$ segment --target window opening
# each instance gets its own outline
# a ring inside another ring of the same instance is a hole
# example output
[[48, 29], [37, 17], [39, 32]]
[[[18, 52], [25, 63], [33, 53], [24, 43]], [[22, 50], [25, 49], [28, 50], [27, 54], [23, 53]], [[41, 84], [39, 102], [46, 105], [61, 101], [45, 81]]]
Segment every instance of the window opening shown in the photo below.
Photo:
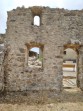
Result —
[[42, 58], [41, 48], [37, 47], [34, 47], [30, 49], [29, 52], [28, 65], [29, 67], [36, 68], [42, 68], [42, 62], [43, 56]]
[[64, 51], [64, 54], [66, 54], [66, 51]]
[[34, 25], [40, 26], [40, 17], [38, 16], [34, 16]]

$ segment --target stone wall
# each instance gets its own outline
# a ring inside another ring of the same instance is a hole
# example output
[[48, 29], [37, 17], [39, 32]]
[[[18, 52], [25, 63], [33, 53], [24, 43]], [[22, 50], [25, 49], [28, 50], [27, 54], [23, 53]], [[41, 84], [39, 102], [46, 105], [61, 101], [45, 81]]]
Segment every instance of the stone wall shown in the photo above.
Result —
[[[5, 87], [7, 91], [17, 91], [36, 90], [54, 90], [60, 92], [63, 88], [62, 84], [63, 76], [62, 70], [63, 58], [63, 53], [64, 45], [70, 43], [72, 39], [81, 41], [81, 45], [83, 42], [83, 10], [77, 11], [79, 10], [72, 11], [61, 9], [57, 9], [46, 7], [37, 7], [23, 8], [19, 8], [19, 7], [9, 12], [8, 13], [7, 26], [7, 30], [5, 35], [6, 37], [7, 53], [5, 59], [5, 66], [4, 70], [6, 77], [5, 83], [6, 87]], [[41, 69], [32, 68], [32, 69], [28, 67], [28, 55], [30, 47], [38, 47], [42, 49], [43, 53], [43, 65]], [[33, 25], [33, 20], [36, 15], [40, 17], [40, 26]], [[79, 72], [81, 75], [81, 84], [83, 83], [83, 74]], [[83, 89], [83, 85], [81, 85], [80, 84], [81, 89]]]
[[4, 89], [4, 40], [5, 36], [6, 35], [2, 34], [0, 36], [0, 91], [2, 92]]

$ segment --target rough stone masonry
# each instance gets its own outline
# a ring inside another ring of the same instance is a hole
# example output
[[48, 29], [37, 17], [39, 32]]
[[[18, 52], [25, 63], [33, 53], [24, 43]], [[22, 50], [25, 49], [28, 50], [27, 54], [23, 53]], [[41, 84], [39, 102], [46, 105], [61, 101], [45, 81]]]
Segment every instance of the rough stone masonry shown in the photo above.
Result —
[[[0, 53], [0, 92], [4, 91], [10, 91], [8, 92], [15, 91], [23, 91], [44, 90], [48, 91], [55, 90], [55, 92], [61, 92], [63, 89], [63, 73], [62, 69], [63, 63], [63, 52], [65, 48], [66, 47], [75, 49], [78, 55], [77, 62], [77, 85], [82, 91], [83, 89], [83, 10], [69, 10], [54, 8], [44, 7], [35, 6], [27, 8], [22, 7], [22, 8], [18, 7], [18, 8], [8, 12], [7, 25], [6, 33], [4, 34], [0, 34], [0, 44], [4, 44], [4, 47], [2, 53]], [[38, 47], [42, 52], [42, 65], [41, 69], [35, 68], [30, 68], [28, 65], [29, 50], [34, 47]], [[40, 18], [40, 26], [34, 25], [34, 17], [37, 16]]]

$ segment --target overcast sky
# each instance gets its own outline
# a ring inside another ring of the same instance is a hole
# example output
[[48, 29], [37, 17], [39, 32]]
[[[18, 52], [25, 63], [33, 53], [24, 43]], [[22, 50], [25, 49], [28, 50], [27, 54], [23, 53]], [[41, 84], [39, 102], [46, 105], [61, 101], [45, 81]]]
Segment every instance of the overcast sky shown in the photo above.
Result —
[[83, 9], [83, 0], [0, 0], [0, 33], [5, 33], [6, 26], [7, 16], [7, 11], [14, 9], [19, 6], [20, 6], [20, 7], [24, 5], [25, 7], [34, 6], [48, 6], [52, 8], [52, 7], [55, 8], [63, 8], [71, 10], [78, 9], [78, 10]]

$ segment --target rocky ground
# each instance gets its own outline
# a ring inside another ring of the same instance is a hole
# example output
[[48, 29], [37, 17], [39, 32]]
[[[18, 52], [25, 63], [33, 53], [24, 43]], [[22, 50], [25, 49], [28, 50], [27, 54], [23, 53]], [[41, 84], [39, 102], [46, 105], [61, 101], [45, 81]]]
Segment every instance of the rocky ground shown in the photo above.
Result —
[[60, 98], [56, 99], [56, 97], [50, 98], [45, 97], [45, 95], [42, 96], [42, 97], [35, 94], [34, 97], [34, 99], [31, 93], [31, 96], [29, 93], [29, 95], [25, 93], [23, 94], [17, 94], [15, 95], [13, 94], [5, 96], [5, 95], [0, 97], [0, 111], [83, 111], [83, 92], [76, 88], [74, 89], [64, 89], [64, 90], [60, 96]]

